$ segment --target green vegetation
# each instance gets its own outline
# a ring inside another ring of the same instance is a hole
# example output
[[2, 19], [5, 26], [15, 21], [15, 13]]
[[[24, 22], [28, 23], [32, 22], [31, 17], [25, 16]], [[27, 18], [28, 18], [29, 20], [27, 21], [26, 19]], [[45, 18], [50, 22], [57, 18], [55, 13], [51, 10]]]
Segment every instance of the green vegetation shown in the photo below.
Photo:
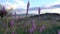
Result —
[[[60, 19], [55, 20], [55, 22], [53, 22], [54, 20], [52, 21], [51, 17], [47, 18], [48, 20], [43, 20], [42, 18], [40, 22], [38, 21], [38, 18], [36, 17], [32, 19], [32, 18], [30, 19], [30, 17], [28, 17], [28, 21], [26, 22], [26, 19], [14, 19], [14, 26], [13, 29], [11, 27], [9, 27], [10, 25], [9, 24], [11, 20], [11, 18], [8, 17], [8, 18], [3, 18], [4, 19], [0, 18], [0, 23], [2, 24], [0, 25], [0, 34], [5, 34], [6, 33], [6, 34], [11, 34], [11, 33], [14, 30], [15, 34], [30, 34], [29, 29], [32, 27], [32, 23], [31, 23], [33, 19], [35, 22], [34, 23], [36, 24], [36, 29], [33, 31], [33, 34], [57, 34], [59, 29], [60, 30]], [[42, 32], [40, 31], [41, 25], [44, 25], [45, 28], [44, 29]], [[6, 26], [4, 28], [3, 23], [5, 22], [5, 24], [7, 24], [7, 26]], [[56, 18], [53, 18], [56, 19]], [[43, 17], [42, 17], [43, 18]]]

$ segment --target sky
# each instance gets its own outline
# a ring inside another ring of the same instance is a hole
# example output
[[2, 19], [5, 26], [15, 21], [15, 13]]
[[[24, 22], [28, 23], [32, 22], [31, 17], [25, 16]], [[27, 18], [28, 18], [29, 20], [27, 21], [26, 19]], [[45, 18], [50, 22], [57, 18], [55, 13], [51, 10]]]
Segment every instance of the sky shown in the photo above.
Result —
[[27, 2], [30, 1], [30, 7], [46, 7], [44, 6], [48, 7], [55, 4], [60, 4], [60, 0], [0, 0], [0, 4], [2, 4], [9, 7], [9, 8], [13, 7], [14, 9], [19, 8], [26, 8]]
[[[5, 0], [0, 0], [0, 4], [1, 4], [8, 8], [9, 10], [11, 8], [16, 9], [21, 8], [19, 9], [23, 8], [21, 9], [26, 9], [27, 3], [29, 1], [30, 3], [30, 8], [37, 7], [44, 7], [48, 8], [54, 5], [60, 4], [60, 0]], [[50, 11], [48, 10], [52, 11], [55, 11], [56, 13], [57, 9], [60, 9], [58, 8], [53, 8], [55, 9], [50, 9], [42, 10], [43, 13], [47, 11], [45, 10]], [[32, 11], [32, 12], [29, 12], [31, 13], [34, 12], [35, 13], [37, 12]], [[18, 11], [17, 13], [19, 13]], [[36, 9], [36, 11], [37, 11], [37, 10]]]

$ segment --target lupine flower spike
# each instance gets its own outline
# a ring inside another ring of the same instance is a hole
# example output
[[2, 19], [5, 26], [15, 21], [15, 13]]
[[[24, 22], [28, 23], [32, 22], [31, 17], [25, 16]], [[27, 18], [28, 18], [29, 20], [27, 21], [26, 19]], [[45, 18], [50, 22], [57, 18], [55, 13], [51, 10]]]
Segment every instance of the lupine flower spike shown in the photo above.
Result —
[[60, 31], [58, 29], [58, 34], [60, 34]]
[[14, 25], [14, 20], [11, 20], [10, 22], [10, 26], [13, 27]]
[[14, 34], [14, 31], [12, 31], [12, 34]]
[[10, 22], [10, 26], [12, 30], [12, 34], [14, 34], [14, 21], [13, 18]]
[[36, 29], [36, 25], [33, 19], [32, 24], [32, 26], [34, 30]]
[[44, 29], [46, 27], [43, 25], [41, 25], [40, 30], [41, 33]]
[[32, 26], [29, 31], [30, 31], [31, 34], [34, 34], [32, 33], [36, 30], [36, 26], [34, 20], [32, 22]]

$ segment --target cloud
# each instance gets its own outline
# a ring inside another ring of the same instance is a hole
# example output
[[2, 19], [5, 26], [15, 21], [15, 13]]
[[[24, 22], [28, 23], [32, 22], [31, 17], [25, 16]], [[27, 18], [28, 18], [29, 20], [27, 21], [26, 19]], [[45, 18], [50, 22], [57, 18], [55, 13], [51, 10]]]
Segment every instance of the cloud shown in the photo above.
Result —
[[15, 0], [16, 4], [19, 9], [19, 7], [22, 8], [26, 8], [26, 2], [25, 4], [23, 0]]
[[54, 5], [60, 4], [60, 0], [58, 0], [54, 2], [47, 5], [44, 6], [48, 8]]
[[[49, 13], [56, 13], [60, 14], [60, 8], [55, 8], [51, 9], [42, 9], [40, 13], [40, 14]], [[32, 10], [34, 11], [29, 11], [29, 14], [38, 14], [38, 10]]]
[[[17, 9], [17, 8], [21, 8], [26, 9], [26, 6], [27, 2], [26, 4], [23, 0], [13, 0], [13, 1], [13, 3], [12, 3], [8, 1], [12, 1], [12, 0], [9, 0], [4, 3], [2, 4], [5, 5], [8, 9], [12, 8]], [[41, 10], [41, 14], [46, 13], [60, 13], [59, 10], [60, 12], [60, 8], [47, 9], [45, 9], [46, 8], [50, 8], [52, 6], [60, 4], [60, 0], [56, 0], [58, 1], [51, 3], [47, 5], [44, 6], [46, 7], [43, 9]], [[28, 12], [30, 13], [28, 14], [38, 14], [38, 11], [33, 9], [33, 12], [32, 10]], [[18, 15], [19, 14], [26, 14], [26, 10], [24, 12], [22, 11], [16, 11]]]
[[[8, 8], [13, 8], [14, 9], [21, 8], [25, 9], [26, 7], [26, 2], [25, 4], [23, 0], [12, 0], [14, 1], [10, 0], [8, 0], [4, 3], [2, 4], [4, 5]], [[12, 2], [12, 3], [11, 4], [11, 2]]]
[[[54, 5], [48, 8], [44, 7], [41, 7], [41, 14], [48, 13], [59, 13], [60, 15], [60, 4], [58, 5]], [[38, 8], [40, 7], [33, 7], [35, 8], [30, 8], [29, 10], [29, 14], [38, 14]], [[26, 14], [26, 10], [22, 9], [16, 9], [12, 12], [16, 11], [18, 15], [19, 14]]]
[[29, 11], [29, 14], [38, 14], [38, 10], [32, 10], [34, 11]]
[[55, 8], [51, 9], [47, 9], [41, 10], [41, 14], [48, 13], [59, 13], [60, 15], [60, 8]]
[[26, 11], [22, 11], [18, 12], [20, 11], [15, 11], [11, 13], [14, 14], [16, 13], [15, 12], [17, 13], [15, 14], [22, 14], [26, 14]]

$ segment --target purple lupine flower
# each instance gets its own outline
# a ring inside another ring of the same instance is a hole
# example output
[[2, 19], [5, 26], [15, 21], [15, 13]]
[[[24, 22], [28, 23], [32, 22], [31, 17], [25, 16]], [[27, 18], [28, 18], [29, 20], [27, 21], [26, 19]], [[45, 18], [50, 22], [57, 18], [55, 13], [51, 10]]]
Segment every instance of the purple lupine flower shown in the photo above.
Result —
[[38, 11], [38, 13], [39, 15], [41, 10], [39, 6]]
[[44, 31], [42, 30], [44, 29], [40, 28], [40, 32]]
[[36, 29], [36, 25], [34, 19], [32, 22], [32, 26], [34, 30]]
[[7, 11], [5, 10], [5, 6], [4, 5], [2, 9], [3, 11], [3, 12]]
[[31, 32], [29, 33], [33, 33], [36, 29], [36, 25], [34, 19], [32, 22], [32, 26], [29, 31]]
[[36, 27], [34, 26], [30, 28], [29, 31], [31, 34], [33, 34], [34, 30], [35, 32]]
[[3, 6], [2, 11], [4, 15], [6, 12], [5, 6]]
[[[13, 18], [10, 22], [10, 26], [13, 30], [14, 25], [14, 21]], [[14, 34], [14, 31], [12, 31], [12, 34]]]
[[43, 25], [41, 25], [40, 30], [41, 33], [44, 29], [46, 27]]
[[16, 17], [16, 11], [15, 13], [15, 19]]
[[34, 30], [33, 27], [29, 29], [30, 34], [33, 34]]
[[29, 0], [27, 4], [27, 9], [28, 9], [30, 5]]
[[32, 26], [35, 31], [36, 27], [35, 23], [32, 23]]
[[30, 4], [28, 0], [27, 6], [27, 10], [26, 17], [28, 14], [28, 12]]
[[14, 31], [12, 31], [12, 34], [14, 34]]
[[19, 17], [18, 15], [17, 20], [20, 21], [20, 16]]
[[18, 19], [21, 19], [20, 15], [19, 17], [18, 15]]
[[58, 29], [58, 34], [60, 34], [60, 31]]
[[41, 10], [39, 6], [38, 10], [38, 14], [39, 16], [38, 20], [39, 18], [39, 23], [40, 21], [40, 14]]
[[33, 28], [30, 28], [29, 31], [30, 33], [33, 32]]
[[3, 14], [7, 13], [6, 12], [5, 6], [3, 6], [2, 9]]
[[5, 22], [4, 22], [2, 26], [6, 29], [7, 25]]
[[10, 26], [13, 27], [14, 25], [14, 20], [11, 20], [10, 22]]

